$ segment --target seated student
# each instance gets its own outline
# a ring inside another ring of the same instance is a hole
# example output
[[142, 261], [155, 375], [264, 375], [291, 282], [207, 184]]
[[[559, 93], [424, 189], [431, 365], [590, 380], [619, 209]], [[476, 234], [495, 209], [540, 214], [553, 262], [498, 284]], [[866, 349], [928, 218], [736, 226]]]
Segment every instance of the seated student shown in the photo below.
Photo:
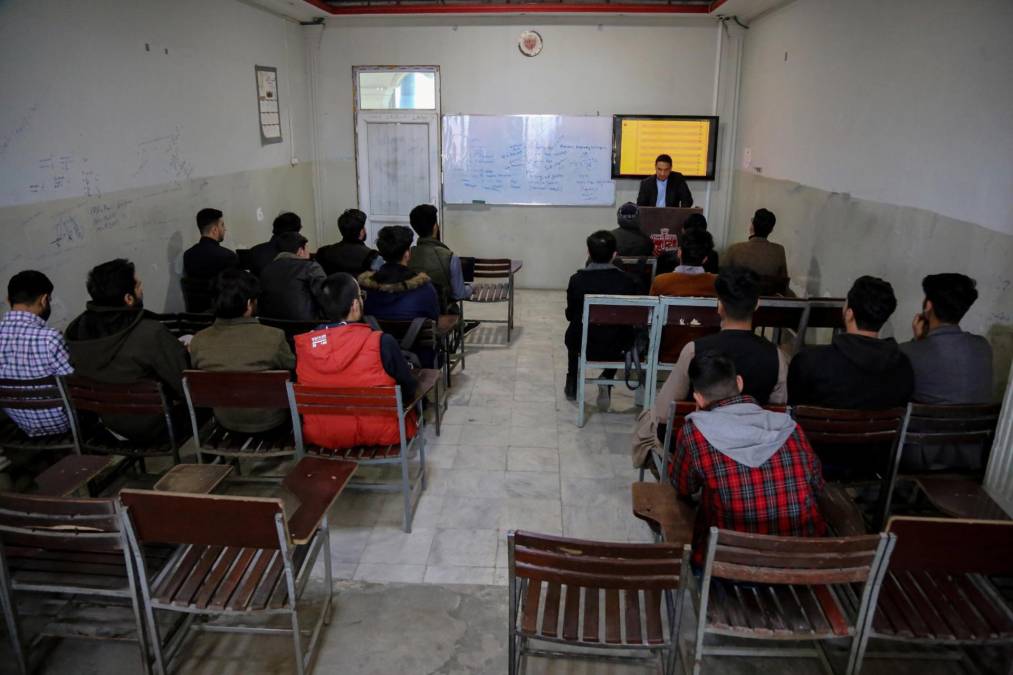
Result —
[[[42, 272], [27, 270], [15, 274], [9, 281], [7, 298], [11, 308], [0, 321], [0, 379], [13, 380], [33, 380], [72, 373], [66, 342], [60, 333], [46, 325], [51, 312], [51, 301], [54, 285]], [[28, 436], [43, 436], [69, 432], [69, 422], [63, 407], [36, 409], [5, 409], [6, 414]]]
[[654, 419], [663, 424], [667, 419], [670, 402], [690, 399], [689, 364], [696, 355], [711, 351], [721, 352], [732, 359], [744, 383], [743, 394], [753, 397], [760, 405], [787, 403], [786, 381], [789, 361], [783, 351], [765, 338], [754, 333], [752, 327], [752, 318], [759, 301], [758, 275], [744, 268], [724, 268], [718, 276], [715, 286], [718, 298], [717, 311], [721, 318], [721, 331], [690, 342], [682, 349], [675, 367], [656, 398], [654, 406]]
[[[260, 283], [251, 272], [232, 269], [221, 272], [215, 284], [214, 324], [194, 335], [189, 346], [191, 361], [194, 368], [211, 371], [245, 371], [292, 370], [295, 366], [295, 359], [282, 330], [260, 324], [256, 318]], [[214, 410], [215, 416], [223, 428], [244, 433], [255, 433], [269, 430], [289, 420], [291, 415], [287, 409], [263, 409], [219, 408]]]
[[261, 315], [269, 318], [308, 321], [323, 318], [324, 314], [320, 299], [321, 285], [326, 276], [321, 266], [309, 258], [306, 238], [296, 232], [283, 232], [273, 239], [279, 251], [275, 259], [262, 270], [260, 278], [262, 293], [259, 303]]
[[726, 251], [725, 264], [729, 266], [739, 266], [751, 269], [762, 277], [788, 277], [785, 250], [783, 246], [768, 241], [768, 237], [772, 231], [776, 222], [776, 217], [772, 212], [764, 208], [760, 208], [755, 212], [750, 224], [748, 241], [734, 244]]
[[[323, 302], [328, 316], [333, 322], [308, 333], [296, 336], [297, 378], [301, 384], [337, 387], [374, 387], [400, 385], [401, 399], [406, 408], [415, 395], [416, 381], [395, 337], [372, 329], [361, 321], [363, 316], [363, 294], [354, 278], [343, 272], [327, 277], [323, 285]], [[308, 442], [329, 448], [345, 448], [361, 445], [385, 445], [398, 443], [400, 438], [397, 418], [372, 415], [360, 416], [350, 415], [303, 415], [303, 435]], [[412, 437], [417, 430], [416, 414], [412, 411], [406, 418], [406, 433]]]
[[713, 248], [713, 239], [707, 231], [692, 229], [682, 234], [677, 251], [680, 263], [673, 272], [656, 275], [650, 291], [650, 295], [671, 296], [698, 296], [711, 297], [715, 295], [714, 286], [715, 274], [705, 272], [703, 266], [707, 259], [708, 254]]
[[699, 411], [689, 414], [676, 439], [672, 464], [668, 467], [669, 477], [680, 498], [699, 502], [693, 536], [693, 562], [698, 565], [703, 563], [708, 531], [711, 526], [743, 532], [787, 536], [824, 536], [827, 527], [817, 504], [825, 487], [819, 460], [802, 430], [787, 414], [765, 411], [752, 397], [741, 394], [744, 385], [732, 359], [718, 352], [711, 351], [695, 357], [690, 364], [689, 373]]
[[358, 283], [366, 292], [365, 313], [378, 319], [410, 321], [419, 316], [435, 320], [439, 318], [440, 308], [438, 293], [427, 273], [412, 271], [408, 266], [412, 255], [411, 248], [413, 237], [412, 230], [404, 226], [387, 226], [378, 231], [377, 246], [385, 263], [376, 271], [365, 272], [359, 276]]
[[622, 256], [653, 256], [653, 240], [640, 229], [639, 210], [636, 204], [628, 201], [617, 210], [617, 223], [619, 227], [611, 231], [617, 242], [617, 255]]
[[234, 268], [238, 265], [237, 255], [232, 251], [222, 246], [226, 230], [222, 212], [216, 209], [206, 208], [199, 211], [196, 216], [197, 226], [201, 236], [200, 240], [185, 252], [183, 257], [184, 275], [191, 279], [214, 280], [222, 270]]
[[789, 403], [793, 405], [805, 404], [848, 409], [882, 409], [906, 405], [913, 393], [914, 379], [911, 363], [892, 338], [880, 339], [877, 334], [895, 309], [897, 304], [891, 284], [881, 279], [863, 275], [857, 279], [848, 293], [844, 311], [845, 333], [834, 336], [831, 344], [807, 349], [795, 356], [789, 368], [787, 385]]
[[[639, 286], [635, 280], [613, 264], [617, 245], [615, 237], [609, 231], [601, 230], [590, 235], [586, 241], [590, 262], [571, 276], [568, 283], [565, 316], [569, 323], [564, 338], [568, 354], [568, 364], [564, 394], [568, 400], [576, 400], [577, 384], [583, 325], [583, 310], [585, 294], [637, 295]], [[622, 360], [634, 337], [633, 332], [625, 326], [594, 326], [588, 333], [586, 357], [590, 360]], [[599, 384], [597, 404], [601, 410], [607, 410], [610, 405], [611, 386]], [[602, 374], [603, 378], [615, 377], [615, 369], [605, 369]]]
[[[163, 325], [143, 309], [143, 284], [136, 276], [134, 264], [124, 259], [115, 259], [91, 269], [87, 279], [87, 290], [92, 299], [86, 306], [86, 310], [70, 323], [65, 333], [75, 373], [97, 381], [111, 383], [131, 383], [144, 379], [158, 380], [164, 385], [166, 396], [182, 401], [182, 372], [188, 366], [186, 349]], [[164, 416], [110, 415], [101, 419], [106, 427], [126, 438], [139, 441], [151, 439], [165, 432]]]
[[316, 262], [320, 264], [326, 274], [330, 275], [339, 272], [344, 272], [356, 277], [363, 272], [381, 267], [382, 261], [377, 251], [368, 247], [364, 242], [366, 238], [366, 214], [359, 209], [348, 209], [340, 215], [336, 223], [343, 239], [339, 242], [319, 248], [315, 257]]
[[302, 228], [301, 218], [297, 214], [290, 212], [283, 212], [273, 220], [271, 239], [266, 242], [256, 245], [249, 250], [249, 266], [252, 273], [259, 277], [266, 266], [273, 262], [281, 250], [278, 245], [278, 236], [284, 233], [299, 233]]
[[[707, 231], [708, 225], [706, 218], [702, 213], [691, 213], [683, 224], [683, 232], [690, 230], [697, 229]], [[712, 248], [708, 254], [704, 264], [703, 265], [705, 272], [717, 274], [719, 270], [719, 255], [717, 251]]]
[[912, 324], [913, 340], [900, 345], [901, 351], [909, 358], [914, 371], [914, 392], [911, 400], [929, 404], [984, 404], [992, 401], [992, 348], [984, 337], [961, 330], [959, 323], [978, 296], [975, 280], [955, 272], [925, 276], [922, 282], [924, 294], [923, 311], [915, 316]]
[[411, 227], [419, 237], [412, 249], [408, 267], [412, 271], [423, 273], [427, 275], [438, 293], [440, 313], [460, 313], [456, 302], [469, 298], [472, 291], [471, 285], [464, 282], [461, 260], [438, 237], [439, 233], [438, 214], [435, 205], [423, 204], [413, 208], [409, 215]]

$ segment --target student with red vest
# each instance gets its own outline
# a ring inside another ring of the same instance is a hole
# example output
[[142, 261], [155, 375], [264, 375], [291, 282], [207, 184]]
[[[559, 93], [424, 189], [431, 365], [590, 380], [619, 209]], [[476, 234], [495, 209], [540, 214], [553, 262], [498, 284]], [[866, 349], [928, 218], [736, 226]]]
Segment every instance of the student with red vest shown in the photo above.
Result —
[[[327, 277], [322, 286], [321, 301], [328, 316], [336, 322], [324, 325], [311, 332], [296, 336], [296, 373], [299, 384], [335, 387], [376, 387], [400, 385], [402, 402], [408, 402], [414, 397], [416, 381], [394, 337], [377, 331], [362, 323], [364, 295], [353, 276], [345, 273], [338, 273]], [[361, 445], [388, 445], [400, 442], [397, 416], [350, 415], [303, 415], [303, 434], [307, 442], [329, 448], [346, 448]], [[406, 417], [406, 432], [410, 438], [417, 432], [417, 418], [413, 410]]]

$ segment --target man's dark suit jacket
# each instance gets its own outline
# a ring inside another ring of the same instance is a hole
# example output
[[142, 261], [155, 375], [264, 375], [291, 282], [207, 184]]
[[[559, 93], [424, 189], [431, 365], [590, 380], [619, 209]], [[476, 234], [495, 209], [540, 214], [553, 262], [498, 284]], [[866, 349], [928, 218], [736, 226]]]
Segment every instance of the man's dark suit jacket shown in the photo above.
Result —
[[[669, 207], [691, 207], [693, 203], [693, 197], [682, 174], [678, 172], [672, 171], [668, 178], [666, 188], [665, 205]], [[657, 200], [657, 181], [656, 176], [652, 175], [641, 182], [637, 200], [637, 206], [656, 206]]]

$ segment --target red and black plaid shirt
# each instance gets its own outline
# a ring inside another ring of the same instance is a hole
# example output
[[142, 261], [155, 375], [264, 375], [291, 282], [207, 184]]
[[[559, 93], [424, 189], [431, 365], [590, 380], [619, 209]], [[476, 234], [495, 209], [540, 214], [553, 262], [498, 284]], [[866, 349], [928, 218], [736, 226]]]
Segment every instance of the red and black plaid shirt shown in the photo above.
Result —
[[[827, 530], [816, 501], [824, 487], [821, 465], [801, 428], [797, 426], [782, 447], [761, 466], [754, 468], [739, 463], [714, 448], [691, 421], [687, 421], [678, 434], [673, 462], [669, 467], [669, 476], [680, 497], [689, 497], [702, 488], [694, 533], [694, 562], [699, 565], [703, 563], [708, 527], [715, 526], [725, 529], [754, 533], [795, 536], [823, 536]], [[715, 403], [712, 408], [739, 403], [757, 403], [751, 396], [738, 396]]]

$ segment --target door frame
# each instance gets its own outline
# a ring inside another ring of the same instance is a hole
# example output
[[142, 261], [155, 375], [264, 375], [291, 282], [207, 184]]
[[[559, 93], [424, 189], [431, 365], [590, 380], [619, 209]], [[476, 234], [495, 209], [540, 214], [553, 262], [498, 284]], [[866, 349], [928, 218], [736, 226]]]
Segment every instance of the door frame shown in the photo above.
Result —
[[[370, 209], [369, 188], [368, 153], [360, 151], [360, 142], [369, 143], [364, 133], [367, 123], [426, 123], [430, 125], [429, 138], [434, 156], [430, 163], [430, 193], [434, 198], [434, 204], [439, 210], [441, 224], [443, 219], [442, 188], [442, 141], [440, 67], [435, 65], [401, 66], [361, 66], [352, 66], [354, 147], [358, 207], [372, 220]], [[435, 83], [435, 109], [359, 109], [359, 72], [433, 72]], [[408, 216], [384, 216], [384, 221], [408, 224]], [[376, 232], [367, 223], [367, 243], [374, 244]]]

